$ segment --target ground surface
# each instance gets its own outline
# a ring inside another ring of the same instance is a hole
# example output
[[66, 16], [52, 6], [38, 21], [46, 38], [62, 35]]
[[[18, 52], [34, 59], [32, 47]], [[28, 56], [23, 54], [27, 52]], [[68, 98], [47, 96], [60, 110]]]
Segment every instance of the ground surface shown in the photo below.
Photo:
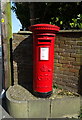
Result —
[[0, 120], [3, 118], [11, 118], [11, 117], [4, 109], [0, 104]]
[[[31, 100], [44, 99], [42, 98], [38, 98], [31, 94], [31, 93], [21, 86], [17, 85], [12, 86], [14, 87], [10, 87], [9, 91], [10, 95], [11, 98], [17, 100], [21, 101], [20, 100], [22, 101]], [[53, 93], [50, 98], [47, 99], [49, 99], [60, 98], [64, 96], [68, 96], [70, 97], [73, 96], [71, 97], [75, 96], [79, 96], [79, 95], [68, 91], [62, 90], [64, 89], [57, 88], [53, 88]]]
[[2, 70], [1, 59], [0, 60], [0, 92], [1, 94], [2, 86]]
[[[53, 91], [53, 95], [52, 93], [51, 97], [47, 98], [38, 98], [33, 95], [23, 87], [19, 85], [13, 85], [15, 86], [11, 86], [8, 90], [6, 94], [7, 100], [7, 104], [9, 112], [11, 116], [19, 118], [19, 115], [21, 119], [22, 117], [31, 118], [46, 118], [44, 117], [51, 118], [59, 118], [57, 117], [64, 118], [68, 117], [73, 118], [71, 117], [77, 118], [79, 116], [80, 108], [80, 97], [77, 97], [80, 95], [72, 93], [59, 88], [54, 88]], [[19, 108], [19, 112], [18, 110]], [[44, 109], [45, 108], [47, 109]]]

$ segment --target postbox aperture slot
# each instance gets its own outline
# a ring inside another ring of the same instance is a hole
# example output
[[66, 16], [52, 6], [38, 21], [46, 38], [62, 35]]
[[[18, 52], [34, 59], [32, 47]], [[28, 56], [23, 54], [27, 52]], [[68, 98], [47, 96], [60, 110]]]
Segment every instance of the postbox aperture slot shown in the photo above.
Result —
[[50, 42], [51, 44], [51, 40], [37, 40], [40, 42]]

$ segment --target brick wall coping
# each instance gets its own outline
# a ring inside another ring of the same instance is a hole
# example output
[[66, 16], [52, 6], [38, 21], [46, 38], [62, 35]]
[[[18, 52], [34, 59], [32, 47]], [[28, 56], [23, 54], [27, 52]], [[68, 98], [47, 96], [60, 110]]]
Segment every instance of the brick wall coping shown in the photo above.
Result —
[[[82, 32], [82, 30], [60, 30], [59, 33], [65, 33], [65, 32], [69, 33], [70, 31], [70, 33], [73, 32]], [[18, 31], [18, 34], [32, 34], [32, 32], [30, 31]], [[14, 32], [13, 34], [15, 34]]]
[[82, 30], [60, 30], [59, 33], [66, 32], [82, 32]]
[[32, 34], [32, 32], [30, 31], [18, 31], [18, 34]]

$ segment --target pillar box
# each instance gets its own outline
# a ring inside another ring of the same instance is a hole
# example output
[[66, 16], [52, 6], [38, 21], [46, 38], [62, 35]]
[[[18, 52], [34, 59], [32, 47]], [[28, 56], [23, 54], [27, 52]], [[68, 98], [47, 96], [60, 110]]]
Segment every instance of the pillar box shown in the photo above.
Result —
[[49, 97], [52, 93], [53, 80], [53, 76], [54, 60], [54, 45], [56, 34], [56, 32], [58, 32], [60, 28], [57, 26], [52, 25], [48, 24], [35, 24], [37, 25], [33, 25], [29, 27], [29, 31], [30, 29], [33, 33], [33, 90], [35, 95], [39, 97]]

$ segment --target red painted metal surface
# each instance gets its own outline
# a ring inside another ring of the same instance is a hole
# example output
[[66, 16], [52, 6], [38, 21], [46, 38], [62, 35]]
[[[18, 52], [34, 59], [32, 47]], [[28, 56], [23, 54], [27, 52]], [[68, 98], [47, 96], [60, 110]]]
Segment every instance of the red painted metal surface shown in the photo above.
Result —
[[54, 59], [54, 51], [55, 35], [56, 37], [55, 33], [59, 31], [60, 28], [57, 26], [52, 25], [48, 24], [35, 24], [37, 25], [33, 25], [28, 28], [33, 32], [33, 54], [34, 52], [33, 56], [34, 60], [33, 61], [33, 89], [35, 92], [46, 93], [52, 91], [53, 79], [53, 75]]

